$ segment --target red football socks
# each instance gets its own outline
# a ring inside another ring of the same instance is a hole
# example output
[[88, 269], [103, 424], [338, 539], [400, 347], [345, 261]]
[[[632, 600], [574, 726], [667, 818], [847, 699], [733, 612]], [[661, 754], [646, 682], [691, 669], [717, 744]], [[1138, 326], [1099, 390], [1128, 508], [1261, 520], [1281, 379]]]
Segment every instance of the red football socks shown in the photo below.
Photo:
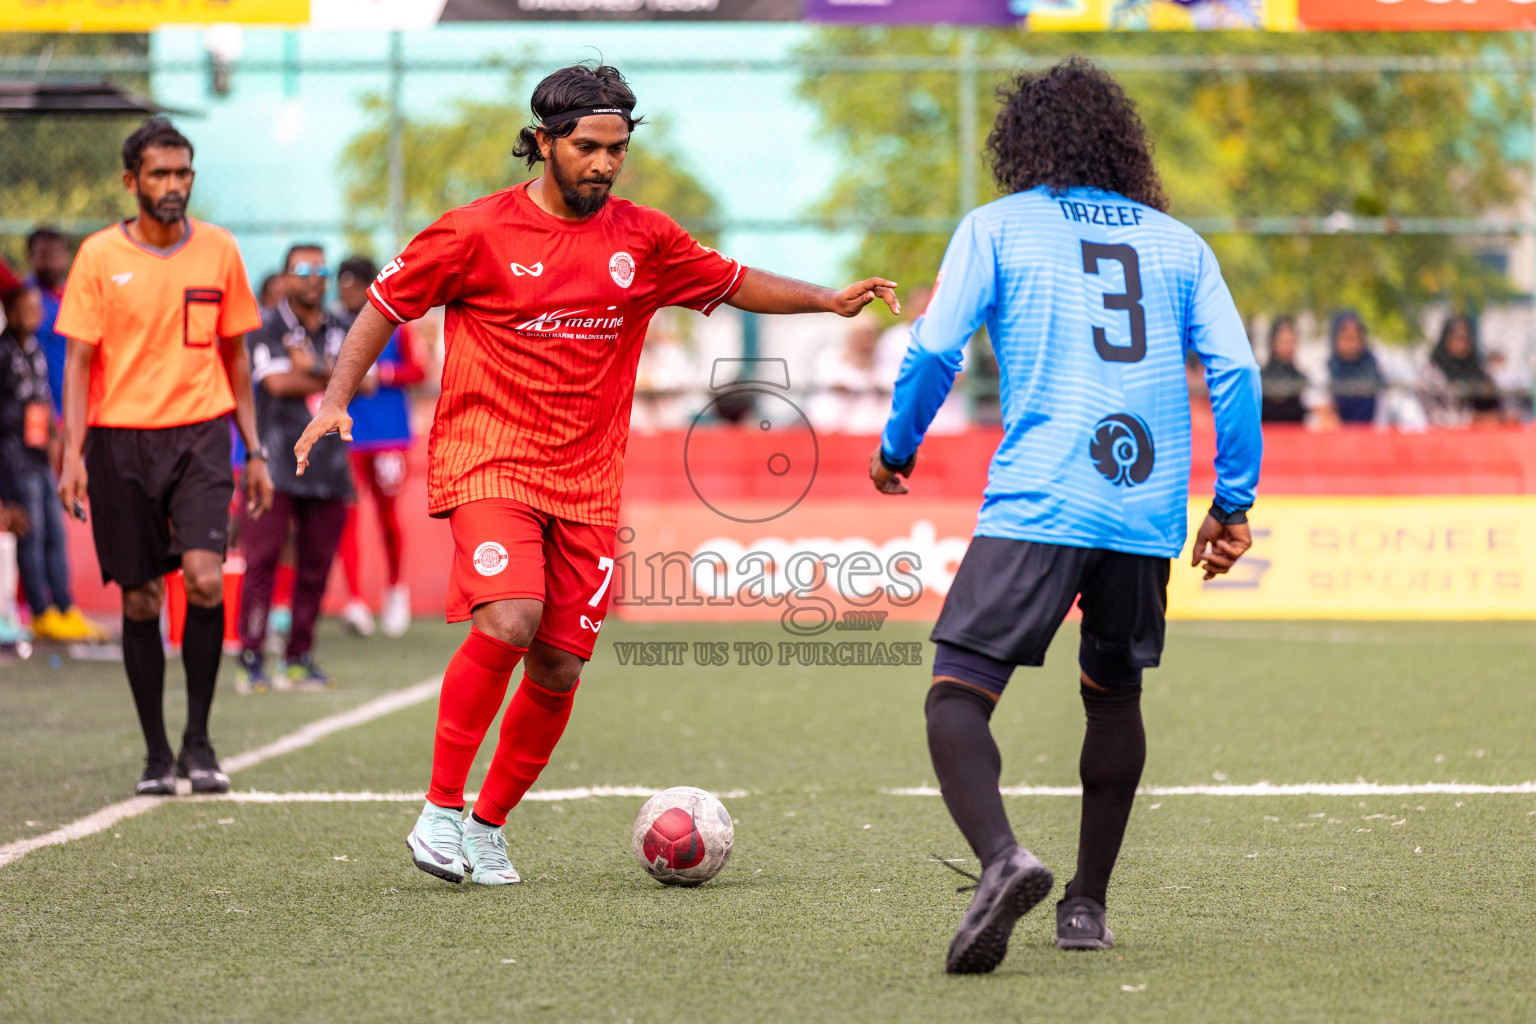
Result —
[[533, 682], [525, 674], [504, 716], [498, 746], [483, 787], [473, 809], [474, 816], [496, 827], [504, 824], [511, 809], [516, 806], [546, 765], [568, 722], [576, 689], [563, 693], [551, 691]]
[[[526, 653], [525, 649], [498, 640], [472, 627], [470, 633], [452, 659], [445, 673], [441, 691], [435, 741], [431, 785], [426, 799], [437, 806], [458, 808], [464, 805], [463, 789], [471, 766], [489, 727], [501, 707], [512, 672]], [[513, 711], [509, 709], [507, 717], [511, 720]]]

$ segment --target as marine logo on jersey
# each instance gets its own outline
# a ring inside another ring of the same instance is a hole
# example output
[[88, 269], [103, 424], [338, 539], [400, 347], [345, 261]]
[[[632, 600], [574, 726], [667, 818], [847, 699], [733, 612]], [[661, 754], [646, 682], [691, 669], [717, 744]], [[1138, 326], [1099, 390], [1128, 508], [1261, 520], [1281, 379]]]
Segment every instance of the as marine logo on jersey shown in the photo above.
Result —
[[614, 282], [622, 288], [628, 289], [633, 283], [636, 267], [633, 257], [625, 251], [618, 251], [611, 256], [608, 269]]
[[1096, 424], [1090, 446], [1089, 453], [1098, 472], [1113, 484], [1131, 486], [1145, 482], [1152, 472], [1155, 456], [1151, 434], [1144, 421], [1130, 412], [1107, 415]]

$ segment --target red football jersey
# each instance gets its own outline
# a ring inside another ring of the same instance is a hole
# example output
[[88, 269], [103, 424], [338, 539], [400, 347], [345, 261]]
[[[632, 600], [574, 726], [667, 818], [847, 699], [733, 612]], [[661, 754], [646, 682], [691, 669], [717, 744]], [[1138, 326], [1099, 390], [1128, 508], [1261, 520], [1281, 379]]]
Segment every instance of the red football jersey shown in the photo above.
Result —
[[698, 243], [664, 213], [612, 197], [595, 216], [576, 222], [556, 218], [534, 204], [523, 183], [447, 213], [417, 236], [369, 287], [370, 301], [395, 323], [417, 319], [433, 306], [446, 305], [443, 383], [429, 442], [429, 513], [440, 516], [469, 501], [507, 497], [568, 520], [602, 526], [616, 526], [637, 361], [649, 321], [660, 306], [679, 305], [710, 313], [739, 289], [745, 267]]

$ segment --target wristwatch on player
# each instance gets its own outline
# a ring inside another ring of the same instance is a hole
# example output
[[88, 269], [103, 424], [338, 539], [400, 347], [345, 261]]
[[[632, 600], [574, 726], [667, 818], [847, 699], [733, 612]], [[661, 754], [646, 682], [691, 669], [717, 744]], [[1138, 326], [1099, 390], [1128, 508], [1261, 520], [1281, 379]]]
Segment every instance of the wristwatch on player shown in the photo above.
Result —
[[246, 453], [246, 462], [248, 463], [254, 460], [270, 461], [269, 453], [266, 445], [262, 445], [255, 449], [248, 449]]
[[879, 458], [882, 465], [889, 472], [905, 476], [910, 475], [915, 465], [916, 457], [915, 450], [908, 459], [901, 463], [895, 463], [887, 455], [882, 444], [879, 454]]
[[1208, 514], [1218, 522], [1224, 525], [1241, 524], [1246, 524], [1248, 520], [1247, 510], [1228, 510], [1213, 501]]

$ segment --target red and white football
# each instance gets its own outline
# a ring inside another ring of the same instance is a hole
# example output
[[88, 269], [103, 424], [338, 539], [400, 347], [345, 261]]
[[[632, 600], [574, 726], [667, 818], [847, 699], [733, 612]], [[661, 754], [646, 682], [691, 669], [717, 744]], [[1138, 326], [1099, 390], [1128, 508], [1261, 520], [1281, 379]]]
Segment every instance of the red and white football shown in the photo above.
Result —
[[692, 787], [672, 787], [653, 796], [643, 806], [635, 822], [632, 839], [635, 854], [650, 875], [667, 885], [696, 886], [714, 877], [723, 868], [732, 850], [734, 830], [730, 816], [719, 800], [706, 791]]

